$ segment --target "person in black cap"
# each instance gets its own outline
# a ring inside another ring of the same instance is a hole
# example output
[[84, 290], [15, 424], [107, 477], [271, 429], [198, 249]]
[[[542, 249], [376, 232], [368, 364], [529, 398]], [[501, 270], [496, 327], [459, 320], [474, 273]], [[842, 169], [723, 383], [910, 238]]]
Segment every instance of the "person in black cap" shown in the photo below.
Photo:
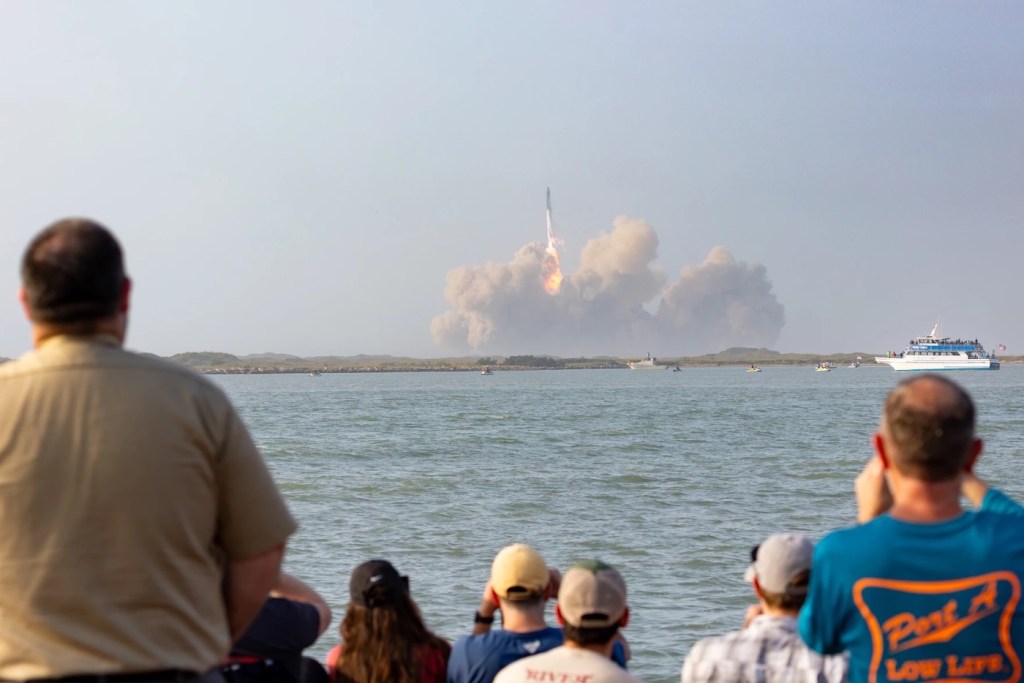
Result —
[[372, 559], [356, 567], [350, 578], [350, 603], [340, 626], [341, 643], [327, 655], [327, 665], [334, 683], [444, 683], [450, 649], [448, 642], [429, 631], [423, 621], [418, 607], [409, 594], [409, 577], [401, 575], [387, 560]]

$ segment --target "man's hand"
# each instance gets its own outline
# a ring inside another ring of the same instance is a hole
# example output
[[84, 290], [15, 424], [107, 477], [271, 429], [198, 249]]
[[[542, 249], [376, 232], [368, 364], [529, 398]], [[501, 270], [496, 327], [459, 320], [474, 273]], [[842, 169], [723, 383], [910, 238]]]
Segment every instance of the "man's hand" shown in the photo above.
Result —
[[894, 502], [887, 481], [885, 471], [881, 458], [875, 454], [855, 480], [855, 492], [857, 504], [857, 522], [863, 524], [887, 512]]
[[742, 628], [745, 629], [750, 626], [751, 622], [757, 617], [763, 614], [763, 608], [760, 602], [749, 606], [746, 612], [743, 623]]
[[967, 472], [963, 476], [961, 483], [961, 493], [963, 497], [967, 499], [976, 510], [980, 508], [983, 501], [989, 489], [988, 485], [979, 479], [971, 472]]
[[[495, 600], [495, 594], [489, 579], [483, 590], [480, 605], [477, 612], [481, 617], [493, 619], [500, 606]], [[471, 631], [472, 635], [479, 635], [490, 632], [492, 624], [475, 622]]]
[[548, 594], [550, 599], [558, 600], [557, 599], [561, 581], [561, 576], [560, 571], [556, 568], [548, 568], [549, 577]]

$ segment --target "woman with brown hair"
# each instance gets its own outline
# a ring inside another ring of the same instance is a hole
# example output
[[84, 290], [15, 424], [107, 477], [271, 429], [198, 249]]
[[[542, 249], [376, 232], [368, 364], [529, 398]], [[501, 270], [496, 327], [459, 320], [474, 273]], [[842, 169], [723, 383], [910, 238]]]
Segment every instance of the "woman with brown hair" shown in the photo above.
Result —
[[341, 643], [327, 655], [327, 666], [334, 683], [444, 683], [450, 648], [449, 643], [430, 632], [423, 622], [419, 609], [409, 594], [408, 577], [400, 575], [388, 561], [376, 559], [368, 561], [356, 567], [350, 578], [350, 603], [340, 626]]

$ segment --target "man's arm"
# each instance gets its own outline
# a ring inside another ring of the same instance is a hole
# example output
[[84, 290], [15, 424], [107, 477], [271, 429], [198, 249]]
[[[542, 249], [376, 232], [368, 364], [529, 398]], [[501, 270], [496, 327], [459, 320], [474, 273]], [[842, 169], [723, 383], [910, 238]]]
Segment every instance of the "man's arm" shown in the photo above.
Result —
[[320, 626], [316, 636], [321, 635], [331, 624], [331, 607], [324, 598], [305, 582], [281, 571], [277, 578], [277, 582], [271, 590], [270, 597], [275, 598], [285, 598], [299, 602], [304, 602], [316, 608], [316, 612], [320, 615]]
[[1024, 515], [1024, 506], [997, 489], [990, 487], [972, 473], [966, 473], [961, 482], [961, 495], [969, 501], [975, 509], [994, 513], [1020, 516]]
[[871, 458], [855, 481], [855, 491], [857, 506], [857, 522], [863, 524], [887, 512], [893, 504], [892, 496], [886, 479], [884, 466], [880, 457], [876, 455]]
[[283, 542], [260, 554], [249, 558], [228, 560], [222, 590], [225, 602], [232, 643], [236, 641], [259, 612], [269, 593], [277, 581], [284, 552]]
[[980, 509], [983, 501], [989, 490], [989, 486], [971, 473], [966, 473], [963, 477], [961, 484], [961, 493], [964, 498], [968, 500], [975, 509]]
[[[485, 634], [491, 631], [493, 621], [496, 613], [500, 608], [499, 604], [494, 600], [494, 593], [489, 579], [484, 588], [480, 604], [477, 610], [476, 617], [471, 632], [472, 636]], [[477, 619], [488, 619], [492, 621], [483, 621]]]

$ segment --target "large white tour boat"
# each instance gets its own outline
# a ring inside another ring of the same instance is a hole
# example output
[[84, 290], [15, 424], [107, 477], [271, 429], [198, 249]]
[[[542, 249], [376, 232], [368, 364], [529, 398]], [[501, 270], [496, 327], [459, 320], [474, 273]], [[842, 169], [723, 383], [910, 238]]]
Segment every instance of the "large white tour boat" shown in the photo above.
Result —
[[626, 363], [630, 370], [663, 370], [668, 369], [668, 365], [663, 365], [657, 364], [656, 358], [653, 358], [649, 352], [643, 360]]
[[973, 340], [954, 339], [947, 337], [940, 337], [938, 331], [940, 325], [936, 324], [928, 335], [913, 338], [902, 352], [893, 352], [885, 356], [874, 357], [877, 363], [888, 365], [898, 371], [980, 370], [999, 370], [1000, 362], [994, 355], [987, 352], [977, 339]]

